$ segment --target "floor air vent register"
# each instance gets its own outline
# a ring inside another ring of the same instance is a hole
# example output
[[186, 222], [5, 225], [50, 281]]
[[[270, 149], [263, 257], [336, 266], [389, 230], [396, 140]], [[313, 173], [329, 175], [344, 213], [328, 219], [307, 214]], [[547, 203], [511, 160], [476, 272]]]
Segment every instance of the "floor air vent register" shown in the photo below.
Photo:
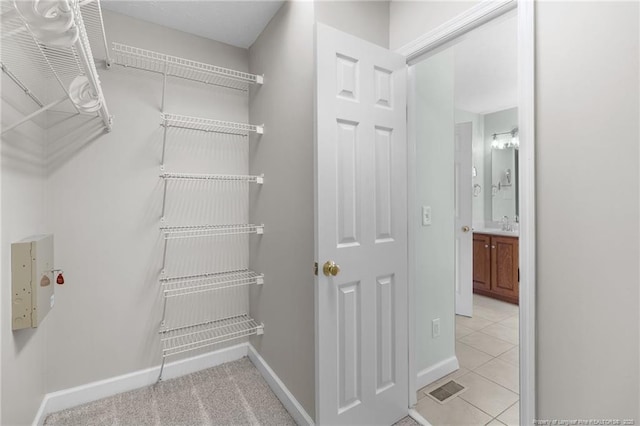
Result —
[[458, 395], [464, 391], [465, 387], [454, 381], [450, 381], [445, 384], [428, 393], [428, 395], [434, 399], [438, 402], [443, 404], [449, 401], [453, 397]]

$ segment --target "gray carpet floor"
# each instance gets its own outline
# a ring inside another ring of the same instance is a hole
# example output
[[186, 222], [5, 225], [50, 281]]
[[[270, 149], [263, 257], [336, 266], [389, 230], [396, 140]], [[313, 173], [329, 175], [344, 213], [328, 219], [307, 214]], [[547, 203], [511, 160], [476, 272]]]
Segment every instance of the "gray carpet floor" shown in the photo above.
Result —
[[[157, 426], [234, 425], [263, 425], [284, 426], [296, 424], [248, 358], [236, 361], [174, 379], [161, 382], [155, 385], [120, 394], [76, 407], [50, 414], [44, 422], [44, 426], [96, 426], [100, 425], [137, 426], [153, 425]], [[399, 426], [414, 426], [419, 424], [412, 419], [406, 417], [395, 424]]]

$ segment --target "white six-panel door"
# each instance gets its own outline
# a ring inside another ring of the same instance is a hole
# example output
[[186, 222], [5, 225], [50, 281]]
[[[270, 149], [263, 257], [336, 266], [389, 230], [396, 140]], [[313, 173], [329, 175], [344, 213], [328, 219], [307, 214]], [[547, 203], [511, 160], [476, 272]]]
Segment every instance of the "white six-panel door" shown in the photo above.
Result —
[[[316, 43], [317, 78], [316, 192], [316, 252], [319, 268], [316, 284], [316, 356], [317, 423], [321, 425], [390, 425], [408, 413], [407, 275], [406, 63], [403, 56], [318, 23]], [[324, 276], [322, 265], [333, 260], [341, 269], [336, 276]]]

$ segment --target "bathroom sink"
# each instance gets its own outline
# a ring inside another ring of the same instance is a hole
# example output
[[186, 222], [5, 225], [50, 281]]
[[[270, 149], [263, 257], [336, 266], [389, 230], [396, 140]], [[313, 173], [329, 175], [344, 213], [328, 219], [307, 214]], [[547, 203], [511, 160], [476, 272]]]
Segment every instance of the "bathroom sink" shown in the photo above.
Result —
[[473, 227], [473, 232], [477, 233], [481, 233], [493, 235], [506, 236], [515, 237], [519, 237], [519, 230], [509, 231], [505, 231], [498, 228], [477, 227]]

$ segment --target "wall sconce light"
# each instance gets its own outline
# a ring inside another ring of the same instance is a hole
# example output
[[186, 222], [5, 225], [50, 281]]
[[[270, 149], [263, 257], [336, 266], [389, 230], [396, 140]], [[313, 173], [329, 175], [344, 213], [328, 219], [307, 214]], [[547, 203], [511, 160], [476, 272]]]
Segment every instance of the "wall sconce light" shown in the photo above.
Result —
[[491, 145], [491, 149], [501, 149], [512, 148], [519, 149], [518, 128], [514, 128], [511, 132], [493, 133], [493, 139]]

